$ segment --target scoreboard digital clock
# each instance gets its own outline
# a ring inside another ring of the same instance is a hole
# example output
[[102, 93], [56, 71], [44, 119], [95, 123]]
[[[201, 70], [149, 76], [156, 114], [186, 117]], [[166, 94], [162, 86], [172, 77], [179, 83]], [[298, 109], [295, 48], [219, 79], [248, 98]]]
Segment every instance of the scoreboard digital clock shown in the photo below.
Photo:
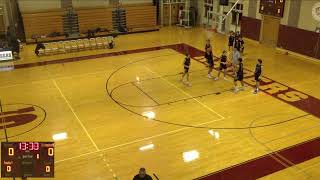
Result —
[[1, 177], [21, 177], [25, 178], [30, 177], [54, 177], [54, 142], [1, 142]]
[[274, 16], [279, 17], [283, 17], [285, 5], [285, 0], [260, 0], [260, 4], [259, 11], [261, 14]]

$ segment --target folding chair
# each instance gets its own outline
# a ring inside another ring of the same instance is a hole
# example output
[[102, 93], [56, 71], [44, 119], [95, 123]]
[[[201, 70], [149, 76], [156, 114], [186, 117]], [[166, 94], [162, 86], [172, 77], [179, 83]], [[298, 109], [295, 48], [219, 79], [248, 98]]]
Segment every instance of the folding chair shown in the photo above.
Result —
[[84, 50], [85, 48], [84, 44], [82, 40], [83, 39], [78, 39], [77, 42], [78, 50], [81, 51], [79, 50]]
[[108, 42], [108, 38], [106, 37], [102, 37], [102, 41], [104, 48], [108, 48], [109, 43]]
[[91, 49], [95, 49], [97, 47], [96, 40], [95, 38], [90, 38], [90, 43]]
[[71, 52], [71, 46], [70, 41], [64, 41], [64, 47], [66, 52]]
[[58, 54], [59, 52], [58, 51], [59, 47], [58, 49], [58, 43], [57, 42], [53, 42], [52, 44], [51, 42], [51, 46], [52, 54]]
[[63, 41], [59, 41], [57, 44], [58, 48], [58, 52], [61, 53], [66, 53], [65, 46]]
[[71, 50], [74, 51], [78, 51], [78, 47], [77, 42], [76, 40], [71, 40]]
[[45, 55], [49, 55], [52, 54], [52, 49], [50, 43], [44, 43], [45, 48], [44, 53]]
[[96, 40], [96, 44], [97, 48], [103, 48], [103, 42], [101, 37], [97, 37]]
[[88, 39], [84, 39], [83, 42], [85, 50], [86, 49], [91, 49], [91, 45], [89, 40]]

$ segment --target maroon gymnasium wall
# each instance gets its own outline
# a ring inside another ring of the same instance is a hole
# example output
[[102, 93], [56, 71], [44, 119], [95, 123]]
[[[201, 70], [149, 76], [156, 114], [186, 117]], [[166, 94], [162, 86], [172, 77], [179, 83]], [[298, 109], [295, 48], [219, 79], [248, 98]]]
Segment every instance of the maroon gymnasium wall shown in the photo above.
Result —
[[258, 41], [259, 41], [260, 36], [261, 20], [245, 16], [242, 16], [241, 23], [241, 33], [243, 36], [244, 37]]
[[320, 37], [320, 34], [315, 33], [317, 32], [309, 31], [305, 30], [294, 27], [284, 25], [280, 25], [279, 29], [279, 33], [277, 46], [284, 49], [295, 52], [312, 57], [320, 59], [320, 53], [317, 47], [320, 45], [318, 41]]
[[[279, 34], [278, 38], [277, 47], [281, 48], [301, 54], [315, 58], [320, 59], [320, 35], [315, 32], [280, 24], [279, 30]], [[261, 25], [262, 21], [261, 20], [245, 16], [243, 16], [241, 22], [241, 33], [244, 37], [258, 41], [259, 42]]]

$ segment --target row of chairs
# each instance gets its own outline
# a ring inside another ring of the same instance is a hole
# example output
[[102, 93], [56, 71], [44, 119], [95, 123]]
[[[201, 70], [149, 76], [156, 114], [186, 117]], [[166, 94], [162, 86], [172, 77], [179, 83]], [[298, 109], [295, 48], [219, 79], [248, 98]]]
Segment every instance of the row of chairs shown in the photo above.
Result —
[[113, 42], [113, 37], [96, 37], [98, 38], [82, 39], [66, 41], [62, 41], [49, 43], [44, 43], [45, 49], [40, 49], [39, 51], [39, 55], [51, 55], [63, 53], [75, 52], [85, 50], [95, 49], [99, 49], [108, 48], [110, 42]]

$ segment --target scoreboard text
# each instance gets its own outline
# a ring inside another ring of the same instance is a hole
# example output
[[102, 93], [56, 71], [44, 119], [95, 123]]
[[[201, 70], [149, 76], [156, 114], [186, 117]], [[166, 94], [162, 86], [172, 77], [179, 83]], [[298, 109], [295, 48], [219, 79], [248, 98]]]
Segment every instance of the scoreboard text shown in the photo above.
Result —
[[261, 14], [273, 16], [279, 17], [283, 17], [285, 4], [285, 0], [260, 0], [260, 4], [259, 11]]
[[1, 142], [1, 177], [25, 177], [23, 178], [30, 177], [54, 177], [54, 142]]

